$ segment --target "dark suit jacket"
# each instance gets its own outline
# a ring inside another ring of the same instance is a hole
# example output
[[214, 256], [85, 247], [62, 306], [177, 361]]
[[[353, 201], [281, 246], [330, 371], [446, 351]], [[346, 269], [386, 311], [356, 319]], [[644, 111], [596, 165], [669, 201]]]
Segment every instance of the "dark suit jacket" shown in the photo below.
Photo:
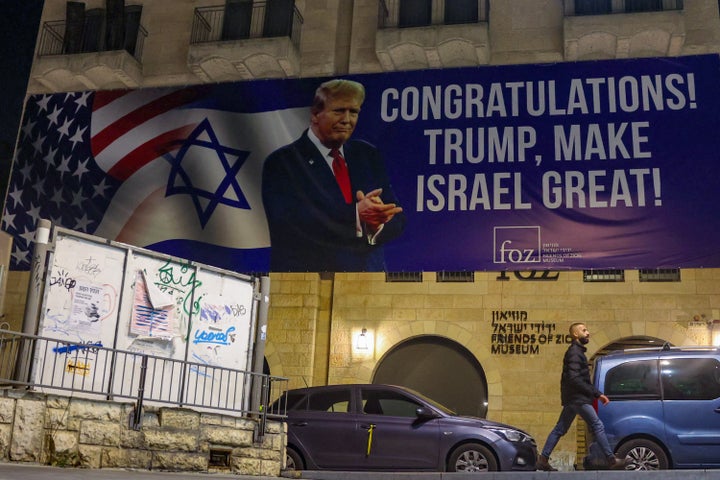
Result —
[[[356, 237], [355, 202], [346, 204], [332, 171], [305, 131], [299, 139], [269, 155], [264, 164], [262, 182], [262, 195], [270, 233], [271, 245], [271, 271], [384, 271], [384, 254], [381, 244], [395, 238], [403, 232], [405, 215], [399, 214], [386, 224], [377, 239], [377, 245], [369, 245], [367, 239]], [[350, 140], [343, 147], [354, 197], [358, 189], [366, 193], [377, 188], [384, 188], [381, 197], [385, 203], [398, 203], [389, 181], [383, 161], [375, 147], [364, 141]]]

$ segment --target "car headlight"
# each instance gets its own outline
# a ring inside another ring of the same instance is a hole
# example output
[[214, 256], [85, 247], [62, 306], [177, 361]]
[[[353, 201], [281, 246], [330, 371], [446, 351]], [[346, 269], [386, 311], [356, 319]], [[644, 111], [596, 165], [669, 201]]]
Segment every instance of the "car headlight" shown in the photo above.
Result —
[[500, 427], [485, 427], [485, 428], [494, 432], [501, 436], [507, 440], [513, 442], [532, 442], [532, 437], [518, 430], [508, 428]]

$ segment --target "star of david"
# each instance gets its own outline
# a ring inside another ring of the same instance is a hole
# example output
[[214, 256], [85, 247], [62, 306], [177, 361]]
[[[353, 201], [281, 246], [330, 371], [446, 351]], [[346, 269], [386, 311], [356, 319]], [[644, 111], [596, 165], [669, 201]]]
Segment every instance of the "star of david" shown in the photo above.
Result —
[[[194, 130], [183, 143], [174, 158], [168, 158], [172, 166], [167, 183], [166, 196], [181, 194], [190, 194], [203, 229], [207, 224], [216, 208], [221, 204], [237, 208], [250, 209], [250, 206], [236, 178], [240, 169], [251, 153], [221, 145], [207, 117]], [[219, 165], [224, 173], [222, 179], [212, 179], [212, 172], [217, 173]], [[214, 190], [198, 186], [203, 183], [216, 183]]]

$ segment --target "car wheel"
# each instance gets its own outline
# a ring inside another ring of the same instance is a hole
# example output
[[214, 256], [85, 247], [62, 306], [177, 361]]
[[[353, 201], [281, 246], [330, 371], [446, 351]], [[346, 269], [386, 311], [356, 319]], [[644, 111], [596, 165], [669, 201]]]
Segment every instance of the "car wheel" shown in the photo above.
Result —
[[302, 458], [299, 453], [292, 448], [287, 446], [286, 451], [286, 470], [304, 470], [304, 463]]
[[653, 441], [645, 439], [634, 439], [625, 443], [619, 448], [617, 453], [620, 458], [625, 458], [627, 463], [626, 470], [664, 470], [669, 468], [669, 463], [668, 458], [663, 448]]
[[471, 443], [462, 445], [455, 449], [450, 457], [448, 464], [448, 471], [453, 472], [476, 472], [497, 471], [498, 467], [495, 457], [490, 449], [480, 444]]

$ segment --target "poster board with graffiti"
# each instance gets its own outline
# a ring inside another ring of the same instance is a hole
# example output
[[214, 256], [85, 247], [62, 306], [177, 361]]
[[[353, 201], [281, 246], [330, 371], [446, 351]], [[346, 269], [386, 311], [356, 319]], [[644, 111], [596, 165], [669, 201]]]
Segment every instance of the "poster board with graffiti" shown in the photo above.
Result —
[[[85, 344], [83, 348], [73, 345], [47, 353], [56, 357], [37, 363], [36, 378], [46, 385], [60, 373], [64, 374], [62, 388], [74, 388], [123, 397], [134, 395], [139, 386], [141, 364], [135, 354], [147, 355], [146, 403], [180, 402], [187, 405], [211, 403], [209, 396], [234, 399], [230, 405], [217, 405], [223, 408], [242, 408], [248, 397], [241, 392], [245, 387], [243, 375], [228, 380], [228, 371], [215, 369], [251, 370], [252, 366], [252, 350], [256, 313], [253, 306], [254, 282], [250, 277], [165, 255], [62, 229], [55, 229], [51, 261], [46, 283], [39, 332], [41, 336]], [[111, 347], [121, 352], [114, 358], [107, 358], [109, 353], [96, 347]], [[92, 388], [88, 388], [88, 379], [92, 379]], [[190, 362], [184, 369], [181, 361]], [[78, 365], [78, 354], [83, 357]]]
[[192, 362], [188, 372], [185, 397], [189, 403], [204, 404], [212, 403], [211, 398], [223, 398], [230, 406], [241, 407], [236, 403], [248, 396], [243, 394], [249, 391], [248, 378], [231, 375], [218, 375], [212, 367], [221, 366], [238, 370], [247, 370], [250, 365], [250, 356], [252, 352], [252, 341], [254, 337], [253, 289], [252, 285], [239, 279], [206, 269], [199, 269], [197, 276], [197, 305], [198, 313], [190, 326], [190, 333], [188, 339], [188, 361]]
[[57, 235], [49, 263], [46, 278], [43, 312], [38, 331], [40, 336], [61, 340], [47, 349], [37, 348], [35, 365], [42, 365], [33, 372], [36, 383], [57, 385], [64, 388], [98, 391], [103, 391], [111, 366], [110, 359], [99, 351], [98, 347], [114, 347], [126, 252], [122, 249], [107, 244], [90, 241], [88, 237]]

